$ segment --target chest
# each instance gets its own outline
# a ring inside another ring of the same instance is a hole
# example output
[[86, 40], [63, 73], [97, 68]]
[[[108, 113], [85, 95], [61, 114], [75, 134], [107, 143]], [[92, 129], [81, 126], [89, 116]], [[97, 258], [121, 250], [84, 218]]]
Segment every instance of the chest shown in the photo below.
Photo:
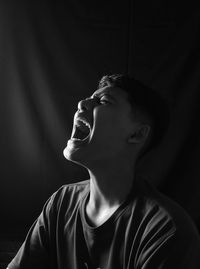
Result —
[[[58, 252], [60, 256], [59, 260], [60, 260], [64, 267], [67, 263], [69, 269], [100, 269], [117, 269], [115, 268], [123, 269], [128, 268], [129, 258], [132, 252], [132, 245], [135, 233], [127, 223], [126, 212], [123, 212], [122, 216], [113, 214], [110, 218], [97, 228], [92, 228], [85, 223], [85, 219], [81, 217], [81, 214], [77, 214], [76, 218], [69, 224], [65, 227], [64, 234], [58, 236]], [[66, 264], [63, 264], [63, 259]]]

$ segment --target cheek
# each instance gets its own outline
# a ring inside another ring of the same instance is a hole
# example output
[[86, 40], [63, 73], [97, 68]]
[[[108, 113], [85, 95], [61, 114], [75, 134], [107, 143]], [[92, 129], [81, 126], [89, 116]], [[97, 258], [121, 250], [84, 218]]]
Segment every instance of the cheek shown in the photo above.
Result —
[[128, 129], [127, 120], [123, 118], [121, 114], [120, 113], [116, 113], [116, 111], [110, 111], [107, 109], [101, 110], [101, 113], [98, 109], [94, 111], [95, 127], [95, 136], [99, 137], [104, 140], [108, 139], [110, 143], [115, 143], [115, 142], [119, 143], [123, 143], [124, 140], [126, 140], [127, 136]]

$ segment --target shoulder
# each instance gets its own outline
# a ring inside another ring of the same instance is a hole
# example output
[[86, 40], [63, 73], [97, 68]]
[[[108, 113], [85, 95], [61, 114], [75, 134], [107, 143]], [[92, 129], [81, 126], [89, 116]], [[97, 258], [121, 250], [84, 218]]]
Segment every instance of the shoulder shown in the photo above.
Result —
[[142, 180], [138, 182], [140, 187], [138, 194], [139, 208], [142, 212], [139, 227], [140, 241], [139, 247], [141, 246], [140, 255], [137, 260], [137, 264], [146, 264], [148, 268], [193, 268], [197, 269], [199, 264], [200, 242], [200, 236], [191, 218], [181, 206], [171, 199], [161, 193], [148, 183], [147, 181]]
[[65, 195], [78, 195], [78, 196], [83, 194], [84, 192], [88, 190], [89, 186], [89, 180], [83, 180], [85, 181], [81, 181], [73, 183], [63, 185], [53, 194], [56, 195], [62, 196]]
[[74, 207], [75, 207], [89, 191], [89, 180], [84, 180], [86, 181], [82, 181], [74, 183], [63, 185], [56, 191], [54, 192], [48, 200], [46, 204], [50, 210], [55, 211], [56, 209], [56, 212], [60, 210], [64, 205], [65, 207], [65, 211], [67, 208]]
[[85, 195], [84, 194], [88, 192], [89, 188], [89, 180], [84, 180], [86, 181], [80, 181], [75, 183], [65, 184], [67, 185], [62, 185], [52, 196], [55, 200], [55, 198], [61, 200], [65, 198], [65, 199], [73, 197], [74, 199], [78, 199], [83, 198], [81, 197]]
[[165, 195], [160, 192], [155, 188], [147, 181], [144, 180], [142, 183], [143, 196], [144, 202], [144, 213], [147, 216], [152, 218], [151, 222], [155, 225], [159, 225], [161, 228], [165, 222], [165, 228], [167, 227], [171, 234], [173, 234], [177, 239], [186, 244], [190, 242], [195, 242], [200, 246], [200, 239], [199, 234], [195, 225], [192, 219], [186, 211], [177, 203]]

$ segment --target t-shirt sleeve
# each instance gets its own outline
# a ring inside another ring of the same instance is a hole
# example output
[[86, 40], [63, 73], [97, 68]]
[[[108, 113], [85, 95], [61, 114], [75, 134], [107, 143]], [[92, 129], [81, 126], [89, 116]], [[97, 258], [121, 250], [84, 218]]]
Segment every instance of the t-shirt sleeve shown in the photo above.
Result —
[[[200, 269], [199, 253], [200, 250], [198, 245], [195, 246], [195, 243], [189, 242], [188, 241], [188, 245], [184, 245], [186, 244], [181, 245], [181, 242], [177, 242], [176, 235], [173, 235], [172, 238], [169, 238], [158, 244], [157, 247], [150, 249], [146, 250], [147, 252], [151, 252], [151, 253], [145, 261], [142, 266], [141, 269], [187, 269]], [[145, 256], [148, 254], [144, 251], [143, 255]]]
[[200, 269], [200, 235], [193, 221], [183, 208], [182, 208], [176, 203], [156, 191], [148, 184], [145, 191], [146, 199], [144, 204], [143, 217], [139, 231], [142, 231], [139, 243], [131, 264], [131, 269]]
[[140, 265], [136, 268], [147, 269], [200, 269], [200, 245], [199, 236], [196, 230], [193, 230], [190, 225], [189, 230], [184, 232], [185, 229], [179, 230], [168, 231], [167, 233], [161, 235], [159, 232], [154, 236], [148, 239], [143, 247], [138, 261]]
[[40, 269], [49, 269], [54, 268], [53, 254], [52, 256], [51, 252], [53, 253], [53, 245], [51, 242], [54, 232], [50, 231], [52, 226], [54, 225], [55, 218], [54, 213], [53, 206], [54, 194], [45, 204], [41, 213], [30, 229], [23, 244], [14, 258], [7, 267], [10, 269], [30, 269], [35, 268]]

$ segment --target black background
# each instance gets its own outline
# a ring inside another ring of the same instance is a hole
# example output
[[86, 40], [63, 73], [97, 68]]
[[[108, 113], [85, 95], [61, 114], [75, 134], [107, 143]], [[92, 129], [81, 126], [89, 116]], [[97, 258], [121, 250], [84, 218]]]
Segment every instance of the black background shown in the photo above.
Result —
[[172, 119], [169, 130], [161, 145], [144, 159], [141, 170], [155, 186], [182, 205], [200, 228], [200, 169], [199, 152], [200, 148], [199, 129], [199, 95], [200, 77], [199, 36], [200, 10], [190, 2], [186, 4], [173, 1], [138, 1], [124, 0], [123, 2], [114, 0], [88, 1], [73, 0], [63, 1], [0, 1], [0, 150], [1, 172], [0, 189], [0, 216], [1, 234], [25, 233], [40, 212], [44, 203], [51, 194], [64, 184], [88, 178], [87, 171], [80, 167], [65, 160], [62, 152], [71, 133], [73, 115], [79, 100], [91, 94], [96, 88], [97, 82], [104, 74], [128, 72], [144, 83], [164, 93], [170, 98]]

